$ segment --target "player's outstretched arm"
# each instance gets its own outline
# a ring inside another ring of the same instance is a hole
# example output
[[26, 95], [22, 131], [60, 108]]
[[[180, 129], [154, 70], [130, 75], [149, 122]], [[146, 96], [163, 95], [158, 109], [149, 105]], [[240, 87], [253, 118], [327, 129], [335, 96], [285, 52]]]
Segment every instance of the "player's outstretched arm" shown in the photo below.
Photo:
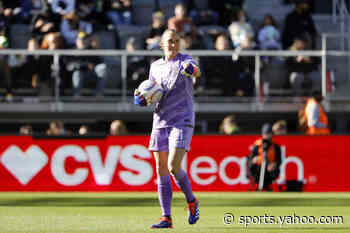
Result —
[[198, 66], [190, 62], [184, 62], [182, 66], [182, 69], [181, 74], [186, 76], [189, 77], [193, 77], [197, 78], [201, 76], [200, 70]]

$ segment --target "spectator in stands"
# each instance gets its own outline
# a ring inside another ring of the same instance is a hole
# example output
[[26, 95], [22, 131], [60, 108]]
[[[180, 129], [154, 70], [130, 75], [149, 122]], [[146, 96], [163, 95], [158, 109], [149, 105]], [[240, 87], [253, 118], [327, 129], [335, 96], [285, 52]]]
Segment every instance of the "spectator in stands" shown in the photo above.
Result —
[[33, 134], [33, 130], [31, 125], [24, 125], [20, 127], [19, 132], [20, 135], [31, 135]]
[[[2, 6], [0, 5], [0, 35], [6, 37], [8, 45], [9, 47], [10, 39], [10, 32], [9, 34], [10, 23], [9, 18], [5, 15], [7, 15], [9, 10], [7, 7], [5, 10], [4, 6]], [[2, 2], [0, 2], [1, 5]]]
[[92, 24], [88, 22], [81, 20], [78, 15], [74, 12], [64, 15], [63, 20], [60, 27], [60, 31], [65, 41], [66, 45], [66, 47], [71, 48], [75, 45], [77, 40], [78, 34], [80, 31], [84, 31], [86, 34], [90, 35], [93, 31]]
[[276, 122], [275, 122], [272, 127], [273, 133], [275, 135], [283, 135], [287, 134], [287, 122], [284, 120], [280, 120]]
[[106, 12], [107, 16], [112, 23], [116, 30], [118, 29], [120, 25], [129, 25], [133, 24], [133, 10], [132, 1], [130, 0], [105, 0], [103, 6], [104, 12]]
[[124, 25], [128, 25], [133, 24], [134, 21], [133, 16], [133, 11], [132, 0], [120, 0], [122, 4], [121, 10], [122, 22]]
[[51, 5], [53, 12], [59, 14], [63, 16], [69, 14], [73, 13], [75, 9], [75, 0], [51, 0]]
[[[37, 88], [40, 80], [44, 79], [44, 77], [41, 77], [40, 69], [37, 67], [41, 68], [43, 64], [42, 61], [41, 57], [37, 55], [31, 55], [26, 57], [26, 61], [23, 68], [22, 75], [25, 76], [29, 75], [31, 83], [31, 87], [33, 88]], [[28, 41], [28, 45], [27, 50], [30, 51], [34, 51], [40, 49], [39, 40], [36, 38], [32, 38]]]
[[264, 19], [264, 21], [263, 25], [259, 31], [258, 33], [258, 37], [259, 47], [263, 50], [278, 50], [282, 49], [282, 46], [280, 40], [280, 33], [278, 29], [278, 27], [275, 20], [272, 15], [266, 15]]
[[246, 13], [243, 9], [239, 9], [232, 19], [232, 22], [228, 28], [232, 42], [233, 48], [235, 49], [244, 45], [241, 45], [247, 41], [253, 41], [254, 35], [254, 31], [251, 25], [248, 21]]
[[[318, 68], [320, 61], [319, 57], [315, 57], [303, 56], [301, 55], [296, 57], [288, 57], [286, 60], [286, 66], [288, 73], [288, 85], [291, 85], [296, 95], [304, 94], [303, 91], [321, 90], [321, 77]], [[292, 45], [289, 50], [294, 51], [300, 51], [304, 50], [308, 48], [308, 41], [303, 38], [297, 38]]]
[[175, 6], [175, 16], [174, 16], [168, 20], [168, 29], [172, 29], [178, 32], [180, 36], [180, 50], [201, 49], [203, 46], [202, 41], [202, 37], [199, 35], [197, 30], [191, 18], [187, 16], [187, 9], [185, 5], [181, 3]]
[[[84, 81], [89, 80], [93, 80], [97, 82], [94, 95], [97, 96], [103, 96], [104, 89], [107, 76], [107, 66], [100, 57], [94, 56], [74, 56], [67, 58], [66, 65], [66, 70], [73, 72], [72, 77], [73, 91], [73, 95], [77, 97], [80, 96], [80, 92], [83, 85]], [[86, 34], [86, 33], [82, 31], [78, 34], [78, 38], [76, 40], [76, 49], [80, 50], [91, 49], [91, 37]]]
[[[253, 96], [255, 87], [254, 75], [255, 71], [255, 64], [254, 57], [246, 56], [239, 56], [239, 53], [235, 53], [232, 57], [234, 61], [234, 74], [236, 74], [235, 83], [234, 88], [235, 86], [235, 96]], [[236, 51], [247, 50], [256, 50], [256, 45], [254, 41], [249, 37], [247, 37], [241, 41], [240, 47], [236, 47]]]
[[[58, 14], [54, 13], [49, 5], [44, 5], [44, 7], [40, 9], [42, 10], [36, 12], [32, 12], [33, 15], [31, 21], [30, 26], [31, 36], [34, 37], [38, 37], [41, 41], [45, 35], [52, 32], [58, 32], [59, 30], [59, 26], [61, 22], [61, 16]], [[46, 1], [42, 1], [44, 2], [43, 5]]]
[[31, 125], [24, 125], [20, 127], [19, 132], [21, 135], [31, 135], [33, 134], [33, 130]]
[[[211, 56], [209, 57], [204, 57], [200, 59], [204, 78], [203, 77], [204, 86], [207, 88], [215, 88], [220, 90], [220, 95], [229, 96], [235, 96], [235, 74], [235, 69], [234, 63], [231, 56]], [[227, 35], [224, 33], [218, 35], [215, 42], [215, 47], [217, 51], [222, 51], [231, 49], [231, 44], [229, 39]]]
[[[259, 48], [263, 50], [281, 50], [282, 48], [281, 40], [281, 36], [276, 22], [272, 15], [266, 15], [262, 26], [260, 30], [258, 32], [258, 38]], [[279, 60], [275, 58], [277, 57], [263, 57], [264, 65], [264, 66], [269, 64], [274, 61]]]
[[[180, 37], [180, 50], [199, 50], [204, 48], [204, 46], [203, 41], [201, 36], [197, 36], [197, 39], [194, 40], [191, 34], [189, 33], [186, 34]], [[200, 59], [198, 57], [194, 59], [198, 59], [196, 60]]]
[[198, 8], [195, 0], [182, 0], [182, 2], [185, 6], [188, 12], [188, 15], [192, 20], [195, 25], [216, 25], [218, 22], [219, 17], [218, 13], [208, 8], [208, 9], [199, 10]]
[[12, 24], [20, 22], [21, 11], [21, 7], [20, 0], [10, 0], [4, 1], [6, 0], [1, 0], [0, 3], [0, 10], [2, 15], [6, 20], [9, 23], [7, 24]]
[[200, 21], [200, 14], [195, 1], [193, 0], [182, 0], [181, 2], [185, 7], [187, 10], [188, 17], [191, 18], [193, 23], [197, 25], [199, 25]]
[[96, 1], [92, 0], [78, 0], [76, 3], [75, 9], [76, 13], [80, 18], [82, 20], [86, 21], [90, 21], [96, 8]]
[[194, 41], [197, 39], [197, 30], [193, 22], [192, 23], [192, 19], [187, 16], [187, 10], [184, 4], [177, 4], [175, 7], [174, 12], [174, 16], [168, 20], [168, 29], [172, 29], [179, 33], [180, 37], [181, 37], [189, 33]]
[[307, 99], [307, 97], [303, 97], [303, 101], [305, 102], [304, 106], [298, 110], [298, 125], [297, 130], [301, 132], [302, 133], [306, 133], [307, 128], [307, 124], [306, 119], [305, 110]]
[[26, 24], [29, 24], [31, 21], [32, 17], [38, 14], [39, 14], [39, 12], [45, 11], [49, 8], [48, 3], [46, 0], [22, 0], [20, 6], [21, 4], [21, 21]]
[[116, 120], [112, 121], [112, 122], [110, 126], [110, 135], [115, 136], [121, 135], [125, 135], [128, 134], [128, 131], [124, 122], [120, 120]]
[[187, 34], [180, 37], [180, 42], [179, 47], [180, 45], [180, 50], [187, 50], [196, 49], [194, 48], [195, 44], [190, 34]]
[[49, 123], [49, 128], [47, 129], [46, 134], [52, 136], [59, 136], [70, 135], [70, 132], [65, 129], [63, 121], [55, 120], [54, 120]]
[[[40, 72], [45, 64], [41, 62], [40, 56], [35, 56], [31, 55], [27, 56], [22, 54], [20, 55], [12, 55], [14, 54], [8, 56], [9, 74], [10, 76], [8, 85], [9, 89], [15, 88], [28, 87], [37, 88], [40, 75]], [[35, 38], [31, 38], [28, 42], [28, 46], [27, 50], [32, 51], [36, 50], [40, 48], [38, 40]]]
[[94, 34], [93, 34], [89, 36], [89, 41], [91, 50], [92, 49], [100, 49], [100, 39], [98, 35]]
[[280, 171], [280, 166], [282, 161], [281, 154], [281, 150], [280, 146], [273, 141], [273, 133], [272, 128], [270, 124], [264, 124], [262, 130], [262, 138], [257, 140], [254, 144], [251, 150], [251, 153], [248, 158], [248, 175], [252, 180], [253, 184], [258, 185], [260, 178], [260, 171], [263, 159], [266, 153], [266, 168], [265, 172], [263, 190], [271, 190], [271, 184], [278, 178]]
[[[64, 77], [64, 70], [63, 59], [59, 59], [59, 67], [54, 66], [54, 60], [52, 56], [40, 56], [40, 62], [41, 66], [39, 71], [40, 81], [40, 95], [50, 95], [53, 90], [54, 90], [53, 86], [53, 82], [55, 78], [60, 78], [60, 88], [62, 88], [67, 80]], [[41, 44], [41, 49], [46, 49], [50, 50], [63, 49], [64, 47], [64, 40], [59, 32], [55, 32], [53, 33], [49, 33], [46, 35], [44, 37]]]
[[[12, 87], [11, 70], [9, 64], [9, 56], [7, 55], [0, 55], [0, 71], [3, 76], [3, 79], [2, 79], [4, 86], [5, 84], [6, 92], [6, 101], [10, 101], [9, 102], [13, 100]], [[9, 42], [6, 36], [0, 34], [0, 50], [3, 50], [8, 48], [9, 44]]]
[[210, 0], [212, 1], [208, 1], [208, 8], [212, 10], [217, 13], [219, 17], [218, 24], [225, 27], [229, 26], [231, 24], [235, 9], [239, 9], [242, 8], [242, 4], [244, 0], [222, 0], [218, 1]]
[[158, 12], [154, 12], [152, 16], [152, 27], [146, 39], [146, 43], [147, 49], [151, 50], [154, 49], [160, 49], [160, 45], [161, 37], [163, 33], [166, 29], [165, 20], [164, 14], [160, 11], [156, 11]]
[[[137, 88], [140, 83], [148, 78], [149, 63], [145, 57], [143, 56], [128, 56], [127, 60], [128, 64], [127, 69], [127, 85], [128, 89], [132, 89], [133, 90]], [[126, 50], [129, 52], [134, 52], [141, 49], [141, 41], [135, 38], [136, 37], [131, 37], [127, 40], [126, 45]]]
[[79, 129], [78, 134], [81, 136], [85, 136], [89, 134], [90, 132], [89, 126], [87, 125], [81, 125]]
[[35, 36], [42, 36], [42, 37], [48, 33], [56, 31], [55, 28], [54, 22], [46, 21], [42, 18], [40, 18], [36, 20], [33, 28], [32, 29], [32, 35]]
[[307, 38], [311, 43], [311, 49], [315, 49], [316, 45], [316, 41], [317, 31], [309, 9], [309, 5], [307, 0], [295, 0], [296, 3], [295, 10], [288, 14], [285, 20], [284, 29], [282, 36], [283, 49], [288, 49], [294, 42], [295, 39], [301, 37]]
[[108, 29], [108, 25], [109, 21], [105, 15], [105, 12], [103, 12], [103, 0], [78, 0], [76, 3], [76, 12], [80, 19], [84, 21], [89, 22], [93, 25], [94, 31], [103, 30]]
[[54, 32], [46, 34], [42, 41], [41, 45], [41, 49], [53, 50], [58, 49], [63, 49], [64, 47], [64, 43], [62, 35], [58, 32]]
[[240, 129], [236, 121], [236, 119], [235, 115], [229, 115], [224, 118], [219, 127], [219, 133], [227, 135], [231, 135], [236, 134], [240, 132]]
[[[221, 33], [223, 34], [219, 34], [216, 39], [215, 46], [215, 47], [217, 51], [221, 51], [228, 50], [232, 48], [230, 43], [229, 38], [226, 34], [227, 33]], [[232, 61], [232, 58], [231, 59]]]

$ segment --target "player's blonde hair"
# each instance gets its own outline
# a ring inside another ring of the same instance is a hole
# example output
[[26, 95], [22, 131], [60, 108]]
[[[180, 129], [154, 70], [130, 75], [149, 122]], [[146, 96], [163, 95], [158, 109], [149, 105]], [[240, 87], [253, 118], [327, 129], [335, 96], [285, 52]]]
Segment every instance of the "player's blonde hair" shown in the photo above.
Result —
[[175, 34], [178, 39], [180, 39], [180, 35], [174, 30], [172, 29], [168, 29], [164, 31], [161, 38], [161, 46], [163, 46], [163, 43], [166, 38], [171, 34]]

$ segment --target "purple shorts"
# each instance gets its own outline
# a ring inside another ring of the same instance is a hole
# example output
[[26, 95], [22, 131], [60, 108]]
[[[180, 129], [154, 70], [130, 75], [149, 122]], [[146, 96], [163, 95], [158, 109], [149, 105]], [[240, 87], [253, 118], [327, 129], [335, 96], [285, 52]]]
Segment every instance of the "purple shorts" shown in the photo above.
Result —
[[190, 147], [191, 140], [193, 135], [193, 130], [195, 130], [191, 127], [184, 127], [178, 128], [172, 127], [169, 127], [165, 128], [153, 129], [151, 134], [149, 148], [147, 148], [151, 151], [156, 151], [165, 152], [169, 151], [169, 148], [182, 148], [186, 150], [187, 151], [189, 151]]

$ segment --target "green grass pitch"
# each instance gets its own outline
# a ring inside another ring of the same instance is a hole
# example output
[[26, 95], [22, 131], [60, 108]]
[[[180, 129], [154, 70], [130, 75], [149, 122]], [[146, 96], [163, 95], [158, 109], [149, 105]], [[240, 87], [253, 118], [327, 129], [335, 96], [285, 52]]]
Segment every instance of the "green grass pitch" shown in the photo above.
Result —
[[[5, 192], [0, 194], [0, 233], [92, 233], [167, 232], [179, 232], [183, 233], [190, 232], [210, 233], [229, 232], [255, 232], [259, 233], [312, 232], [339, 233], [350, 232], [350, 193], [253, 193], [237, 192], [233, 193], [203, 192], [197, 192], [196, 194], [200, 202], [200, 209], [201, 217], [198, 223], [194, 225], [188, 225], [183, 193], [174, 193], [172, 212], [173, 216], [174, 228], [166, 230], [152, 230], [148, 227], [157, 221], [160, 216], [160, 209], [156, 193], [143, 192], [133, 193], [126, 192], [116, 193], [83, 193], [79, 192], [67, 193], [43, 193], [39, 192], [23, 193], [11, 193]], [[246, 228], [237, 222], [241, 216], [262, 216], [266, 214], [272, 216], [290, 216], [294, 214], [298, 216], [342, 216], [343, 224], [322, 225], [318, 224], [285, 224], [281, 228], [279, 224], [251, 224]], [[223, 222], [224, 213], [232, 213], [235, 218], [233, 224], [226, 226]]]

